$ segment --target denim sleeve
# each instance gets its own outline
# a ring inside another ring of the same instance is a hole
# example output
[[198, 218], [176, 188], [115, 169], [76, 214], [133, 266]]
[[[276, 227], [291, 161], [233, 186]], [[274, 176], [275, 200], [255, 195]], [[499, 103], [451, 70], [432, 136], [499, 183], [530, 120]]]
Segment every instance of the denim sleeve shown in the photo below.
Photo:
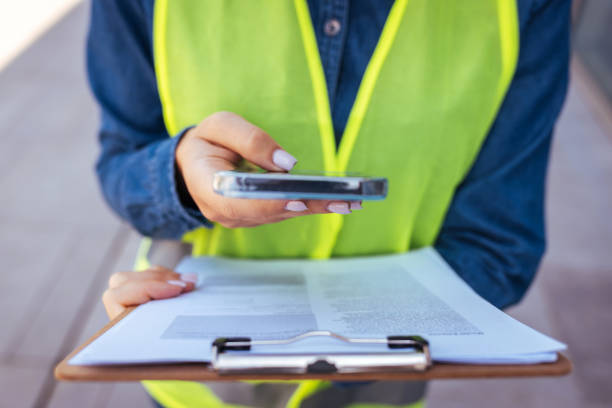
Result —
[[103, 195], [108, 203], [117, 214], [144, 235], [156, 238], [177, 239], [190, 230], [208, 223], [195, 206], [183, 187], [174, 162], [176, 146], [183, 132], [171, 139], [166, 131], [154, 72], [152, 50], [152, 2], [113, 0], [94, 0], [92, 4], [90, 27], [87, 42], [87, 68], [91, 88], [101, 108], [101, 123], [98, 137], [101, 145], [101, 149], [96, 168]]
[[545, 182], [552, 131], [566, 95], [568, 80], [569, 41], [569, 18], [570, 0], [553, 0], [534, 4], [527, 10], [520, 8], [525, 2], [519, 2], [519, 10], [522, 20], [519, 58], [514, 78], [496, 119], [473, 166], [455, 194], [435, 246], [439, 253], [474, 290], [497, 307], [505, 307], [520, 301], [534, 277], [545, 248], [544, 209]]

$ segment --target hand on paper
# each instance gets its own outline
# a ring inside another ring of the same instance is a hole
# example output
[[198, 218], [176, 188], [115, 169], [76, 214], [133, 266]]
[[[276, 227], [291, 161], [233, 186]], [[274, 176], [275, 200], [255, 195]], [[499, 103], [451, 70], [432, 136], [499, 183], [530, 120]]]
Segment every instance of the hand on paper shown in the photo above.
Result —
[[266, 132], [232, 112], [217, 112], [204, 119], [199, 125], [187, 131], [177, 146], [175, 157], [178, 170], [182, 176], [189, 193], [202, 213], [207, 219], [229, 228], [248, 227], [277, 222], [301, 215], [331, 213], [349, 214], [352, 209], [361, 209], [360, 203], [341, 202], [322, 200], [289, 201], [285, 200], [249, 200], [224, 197], [215, 193], [212, 187], [213, 176], [218, 171], [235, 169], [243, 158], [269, 171], [288, 171], [292, 169], [297, 160], [278, 145]]
[[161, 266], [156, 266], [141, 272], [121, 272], [113, 274], [109, 280], [109, 287], [104, 293], [102, 298], [107, 314], [111, 320], [124, 311], [127, 307], [139, 305], [155, 299], [163, 299], [175, 297], [179, 295], [193, 290], [198, 277], [193, 274], [184, 274], [182, 275]]

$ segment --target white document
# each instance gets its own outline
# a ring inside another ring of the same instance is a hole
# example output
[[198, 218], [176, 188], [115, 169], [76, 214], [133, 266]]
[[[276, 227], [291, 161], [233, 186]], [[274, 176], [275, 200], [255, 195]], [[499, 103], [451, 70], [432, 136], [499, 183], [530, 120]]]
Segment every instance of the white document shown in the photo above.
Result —
[[[432, 358], [437, 361], [473, 363], [532, 363], [555, 361], [557, 351], [565, 350], [565, 345], [522, 324], [486, 302], [455, 274], [434, 249], [427, 248], [406, 254], [321, 261], [291, 260], [260, 261], [217, 258], [186, 258], [177, 269], [180, 273], [198, 273], [199, 280], [196, 291], [172, 299], [153, 301], [139, 307], [74, 357], [70, 364], [108, 364], [211, 361], [211, 342], [217, 337], [246, 336], [255, 339], [276, 339], [287, 338], [311, 330], [329, 330], [350, 337], [370, 338], [391, 335], [421, 335], [430, 341]], [[290, 345], [291, 351], [313, 351], [330, 352], [341, 351], [346, 346], [332, 340], [314, 339]], [[358, 349], [380, 351], [381, 346], [361, 345]]]

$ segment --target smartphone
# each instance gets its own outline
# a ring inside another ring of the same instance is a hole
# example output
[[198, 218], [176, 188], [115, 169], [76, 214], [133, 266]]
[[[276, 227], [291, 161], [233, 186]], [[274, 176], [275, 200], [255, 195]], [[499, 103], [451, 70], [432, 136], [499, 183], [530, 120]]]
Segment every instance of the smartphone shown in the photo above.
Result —
[[352, 201], [365, 200], [383, 200], [387, 194], [387, 178], [378, 178], [366, 177], [356, 174], [334, 173], [281, 173], [271, 172], [265, 173], [234, 171], [220, 171], [214, 174], [213, 185], [214, 191], [221, 195], [234, 198], [267, 199], [288, 199], [292, 200], [301, 199], [334, 200]]

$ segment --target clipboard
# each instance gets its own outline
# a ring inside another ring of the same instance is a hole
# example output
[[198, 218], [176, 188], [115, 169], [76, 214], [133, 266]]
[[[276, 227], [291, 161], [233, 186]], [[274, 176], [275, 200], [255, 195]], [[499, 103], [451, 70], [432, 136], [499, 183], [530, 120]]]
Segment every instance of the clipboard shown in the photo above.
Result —
[[88, 381], [121, 382], [152, 380], [217, 381], [260, 380], [290, 380], [315, 379], [339, 381], [361, 381], [384, 380], [395, 381], [418, 380], [520, 377], [561, 376], [568, 374], [572, 371], [572, 365], [569, 359], [559, 352], [557, 362], [534, 364], [514, 364], [492, 365], [433, 363], [423, 370], [403, 370], [343, 372], [334, 372], [284, 373], [249, 372], [235, 373], [221, 373], [213, 369], [212, 363], [185, 363], [90, 366], [71, 365], [67, 362], [84, 348], [116, 324], [135, 308], [128, 308], [65, 358], [55, 368], [54, 372], [56, 380], [65, 381]]

